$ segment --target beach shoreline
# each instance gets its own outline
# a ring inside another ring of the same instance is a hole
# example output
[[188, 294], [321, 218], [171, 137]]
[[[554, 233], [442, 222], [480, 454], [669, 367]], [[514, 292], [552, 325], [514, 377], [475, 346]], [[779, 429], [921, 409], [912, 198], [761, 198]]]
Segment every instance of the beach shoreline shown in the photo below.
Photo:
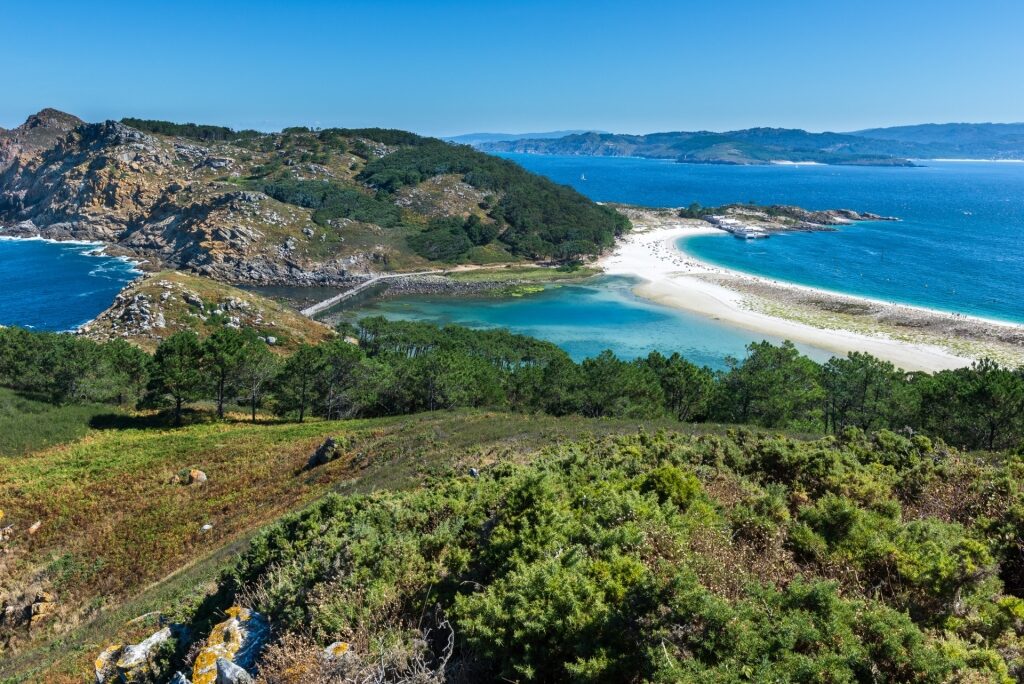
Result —
[[677, 244], [681, 238], [722, 232], [703, 221], [679, 218], [674, 210], [622, 208], [634, 224], [634, 230], [619, 241], [612, 253], [601, 258], [597, 264], [608, 274], [635, 277], [641, 282], [634, 288], [637, 295], [661, 304], [711, 318], [740, 329], [799, 342], [844, 355], [852, 351], [865, 351], [908, 371], [936, 371], [967, 366], [984, 355], [1009, 364], [1024, 363], [1024, 326], [998, 321], [861, 297], [756, 276], [707, 263], [682, 250]]

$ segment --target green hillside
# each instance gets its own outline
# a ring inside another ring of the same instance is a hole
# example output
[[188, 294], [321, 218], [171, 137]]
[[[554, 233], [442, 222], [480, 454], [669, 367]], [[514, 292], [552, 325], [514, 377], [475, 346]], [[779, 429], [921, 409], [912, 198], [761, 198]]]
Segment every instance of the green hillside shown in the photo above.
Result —
[[120, 340], [103, 343], [69, 335], [0, 328], [0, 428], [18, 427], [0, 440], [0, 605], [0, 679], [73, 683], [92, 678], [95, 658], [103, 681], [167, 682], [174, 671], [189, 674], [193, 684], [212, 683], [217, 656], [268, 682], [638, 681], [1011, 682], [1024, 674], [1024, 373], [986, 361], [954, 372], [908, 374], [861, 353], [819, 364], [787, 345], [756, 344], [718, 374], [672, 355], [624, 361], [607, 352], [577, 364], [553, 344], [510, 333], [368, 319], [330, 338], [274, 354], [264, 338], [214, 322], [201, 340], [193, 331], [177, 331], [148, 353]]
[[[406, 231], [408, 247], [427, 260], [450, 262], [471, 260], [475, 248], [493, 247], [511, 259], [569, 259], [596, 254], [612, 245], [615, 237], [629, 229], [628, 220], [609, 209], [597, 205], [574, 190], [528, 172], [517, 165], [470, 148], [394, 129], [321, 129], [289, 128], [278, 134], [261, 134], [218, 127], [124, 118], [123, 123], [150, 133], [221, 143], [249, 152], [251, 158], [235, 183], [262, 192], [283, 203], [311, 210], [312, 221], [326, 229], [350, 222]], [[441, 176], [449, 182], [448, 201], [423, 209], [410, 200], [410, 192]], [[458, 184], [465, 184], [470, 192], [458, 192]]]

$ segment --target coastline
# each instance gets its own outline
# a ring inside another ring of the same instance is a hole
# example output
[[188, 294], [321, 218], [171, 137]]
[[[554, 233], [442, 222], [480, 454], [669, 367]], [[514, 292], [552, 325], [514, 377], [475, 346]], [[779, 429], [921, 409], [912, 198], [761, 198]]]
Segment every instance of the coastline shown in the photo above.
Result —
[[676, 246], [680, 238], [721, 232], [702, 221], [678, 218], [674, 211], [632, 208], [627, 211], [635, 229], [597, 263], [609, 275], [628, 275], [642, 280], [635, 290], [638, 295], [668, 306], [709, 317], [741, 329], [792, 340], [844, 355], [852, 351], [865, 351], [908, 371], [936, 371], [967, 366], [979, 357], [988, 356], [1008, 364], [1024, 363], [1024, 326], [906, 305], [901, 305], [774, 280], [727, 269], [700, 260]]
[[[0, 242], [16, 243], [21, 242], [40, 242], [58, 245], [67, 245], [81, 249], [76, 251], [83, 256], [104, 259], [125, 264], [128, 268], [125, 272], [129, 279], [124, 281], [117, 294], [123, 293], [144, 278], [147, 272], [142, 267], [148, 264], [148, 260], [141, 259], [124, 254], [112, 254], [107, 251], [111, 244], [98, 240], [62, 239], [47, 238], [38, 235], [26, 236], [0, 234]], [[105, 308], [94, 316], [65, 329], [55, 331], [72, 334], [79, 334], [83, 329], [95, 322], [98, 318], [108, 308]], [[104, 266], [100, 266], [91, 273], [107, 270]], [[35, 325], [25, 325], [26, 328], [35, 329]]]

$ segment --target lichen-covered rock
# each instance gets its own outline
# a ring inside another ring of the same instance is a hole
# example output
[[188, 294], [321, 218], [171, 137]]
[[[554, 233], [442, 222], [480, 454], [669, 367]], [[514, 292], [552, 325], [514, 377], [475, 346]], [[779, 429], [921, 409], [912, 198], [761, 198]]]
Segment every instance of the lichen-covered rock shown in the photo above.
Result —
[[126, 684], [135, 684], [150, 681], [157, 670], [157, 664], [155, 658], [160, 646], [170, 640], [172, 633], [170, 627], [165, 627], [139, 643], [124, 647], [116, 664], [116, 668], [120, 676], [120, 681]]
[[332, 660], [342, 657], [350, 651], [350, 645], [348, 642], [340, 641], [336, 641], [329, 645], [324, 650], [324, 655], [327, 659]]
[[137, 644], [114, 644], [107, 647], [98, 655], [94, 662], [95, 677], [97, 684], [141, 684], [152, 681], [160, 676], [158, 659], [160, 648], [172, 638], [180, 627], [170, 626], [159, 630]]
[[57, 603], [55, 597], [48, 592], [42, 591], [36, 595], [30, 609], [30, 615], [29, 630], [36, 629], [51, 615], [57, 610]]
[[122, 644], [113, 644], [108, 646], [98, 655], [94, 661], [95, 680], [97, 684], [104, 684], [117, 681], [117, 675], [116, 664], [124, 648]]
[[171, 678], [168, 684], [193, 684], [183, 673], [179, 672], [175, 672]]
[[221, 681], [218, 672], [218, 660], [226, 660], [244, 670], [253, 666], [269, 635], [269, 624], [265, 618], [257, 612], [236, 606], [227, 610], [228, 619], [215, 626], [207, 640], [206, 644], [195, 657], [192, 678], [193, 684], [215, 684]]
[[205, 472], [201, 470], [197, 469], [192, 469], [189, 471], [188, 482], [190, 484], [202, 484], [207, 482], [208, 478]]

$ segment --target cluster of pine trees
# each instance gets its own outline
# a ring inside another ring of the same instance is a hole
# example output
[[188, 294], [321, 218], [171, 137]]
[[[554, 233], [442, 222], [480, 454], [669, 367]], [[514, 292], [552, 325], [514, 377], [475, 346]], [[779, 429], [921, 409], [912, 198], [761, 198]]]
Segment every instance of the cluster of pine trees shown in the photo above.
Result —
[[717, 422], [840, 434], [851, 427], [869, 432], [885, 428], [927, 434], [964, 449], [1013, 450], [1024, 444], [1024, 373], [986, 360], [965, 368], [932, 374], [907, 373], [867, 354], [855, 353], [820, 364], [800, 354], [792, 344], [754, 343], [744, 359], [730, 359], [728, 370], [716, 371], [690, 363], [678, 354], [658, 354], [626, 362], [608, 351], [577, 363], [555, 345], [505, 331], [477, 331], [462, 327], [369, 318], [341, 328], [342, 335], [315, 346], [302, 346], [289, 356], [276, 355], [256, 333], [222, 327], [202, 341], [192, 332], [180, 332], [164, 340], [151, 356], [121, 341], [100, 344], [78, 337], [11, 328], [0, 330], [0, 385], [42, 396], [55, 403], [88, 401], [172, 407], [177, 421], [184, 406], [197, 401], [213, 402], [220, 417], [226, 405], [244, 405], [255, 419], [261, 408], [284, 418], [303, 420], [309, 415], [332, 419], [403, 414], [463, 407], [484, 407], [560, 415], [577, 414], [590, 417], [671, 418], [686, 422]]

